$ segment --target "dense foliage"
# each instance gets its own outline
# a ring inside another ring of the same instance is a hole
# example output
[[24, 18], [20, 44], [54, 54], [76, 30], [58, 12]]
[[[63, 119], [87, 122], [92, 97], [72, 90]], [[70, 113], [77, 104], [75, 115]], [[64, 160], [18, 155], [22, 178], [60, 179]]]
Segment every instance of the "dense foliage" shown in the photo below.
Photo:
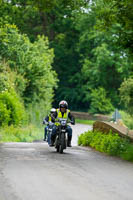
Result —
[[96, 4], [95, 9], [97, 17], [97, 26], [101, 28], [102, 30], [106, 31], [110, 31], [115, 34], [115, 35], [117, 38], [117, 43], [116, 45], [122, 46], [128, 49], [133, 53], [133, 5], [132, 7], [133, 1], [131, 0], [125, 0], [121, 1], [117, 0], [97, 0], [92, 2], [96, 2]]
[[15, 127], [12, 125], [10, 126], [3, 128], [5, 129], [1, 128], [0, 129], [0, 141], [3, 142], [32, 142], [34, 140], [39, 140], [37, 139], [42, 138], [42, 135], [43, 129], [37, 128], [37, 127], [33, 125], [29, 125], [24, 127]]
[[[7, 25], [3, 28], [0, 29], [0, 44], [1, 42], [0, 51], [0, 55], [1, 55], [3, 59], [7, 60], [7, 62], [12, 70], [16, 70], [15, 71], [23, 77], [21, 79], [20, 77], [16, 79], [16, 84], [18, 92], [20, 93], [26, 103], [37, 102], [41, 101], [39, 100], [41, 99], [45, 100], [47, 99], [45, 98], [50, 99], [52, 95], [52, 86], [56, 85], [56, 76], [55, 72], [51, 70], [51, 64], [53, 60], [53, 51], [52, 49], [48, 49], [48, 42], [47, 38], [42, 37], [38, 37], [37, 39], [38, 40], [33, 43], [31, 43], [26, 35], [20, 35], [16, 27]], [[47, 91], [47, 88], [49, 88], [49, 91]]]
[[120, 113], [122, 117], [123, 122], [128, 128], [133, 130], [133, 120], [132, 115], [131, 115], [128, 113], [124, 111], [120, 111]]
[[[1, 91], [0, 98], [4, 103], [2, 107], [3, 117], [7, 116], [6, 117], [6, 121], [7, 120], [6, 124], [17, 124], [20, 122], [16, 122], [13, 116], [16, 115], [16, 119], [19, 115], [22, 121], [23, 116], [20, 107], [17, 99], [21, 97], [21, 101], [25, 103], [25, 107], [30, 107], [31, 109], [34, 107], [38, 107], [37, 109], [42, 115], [48, 111], [51, 105], [52, 100], [53, 96], [53, 90], [56, 86], [57, 77], [55, 72], [52, 69], [51, 64], [53, 61], [54, 54], [52, 49], [49, 49], [48, 39], [42, 36], [38, 36], [37, 40], [33, 43], [31, 43], [27, 36], [19, 33], [18, 29], [13, 25], [6, 25], [0, 28], [0, 50], [1, 60], [5, 60], [6, 64], [4, 65], [8, 65], [9, 70], [6, 70], [6, 74], [4, 78], [5, 68], [7, 66], [2, 66], [4, 64], [1, 64], [1, 79], [0, 78], [1, 86]], [[6, 92], [8, 85], [11, 87], [11, 83], [15, 87], [9, 92], [11, 93]], [[8, 77], [12, 74], [12, 83], [8, 81]], [[2, 87], [6, 87], [3, 91]], [[8, 108], [9, 113], [6, 112]]]
[[90, 112], [95, 113], [99, 113], [104, 114], [105, 112], [105, 114], [110, 112], [114, 110], [114, 109], [111, 103], [110, 98], [109, 100], [106, 96], [106, 92], [104, 88], [100, 88], [92, 90], [91, 95], [91, 101], [90, 108]]
[[10, 68], [5, 63], [1, 62], [0, 65], [0, 72], [1, 70], [0, 77], [0, 126], [10, 125], [12, 124], [16, 126], [20, 125], [25, 124], [27, 119], [25, 109], [22, 101], [17, 93], [15, 89], [14, 78], [16, 74], [10, 70]]
[[122, 101], [124, 105], [126, 110], [132, 115], [133, 115], [133, 77], [129, 77], [128, 79], [125, 79], [123, 83], [122, 82], [120, 89], [119, 87], [121, 100]]
[[[129, 81], [133, 71], [132, 51], [133, 41], [133, 23], [132, 16], [133, 18], [132, 0], [126, 1], [110, 0], [112, 1], [98, 0], [68, 0], [37, 0], [4, 0], [0, 2], [0, 61], [6, 63], [12, 72], [12, 82], [14, 85], [14, 93], [17, 99], [23, 104], [30, 114], [29, 121], [35, 121], [43, 116], [51, 106], [53, 100], [53, 106], [57, 107], [60, 100], [64, 99], [68, 101], [70, 109], [84, 111], [88, 111], [94, 113], [108, 113], [115, 108], [127, 109], [133, 115], [131, 107], [132, 95], [125, 93], [126, 85], [125, 80]], [[0, 80], [2, 88], [7, 82], [2, 73]], [[2, 112], [9, 119], [10, 117], [5, 107]], [[57, 88], [57, 74], [59, 80]], [[130, 101], [125, 99], [130, 96]], [[123, 101], [120, 101], [120, 96]]]
[[113, 156], [118, 156], [124, 159], [131, 161], [133, 161], [133, 145], [126, 139], [122, 138], [117, 134], [112, 134], [111, 132], [108, 134], [104, 134], [100, 132], [94, 131], [96, 132], [90, 131], [80, 135], [78, 139], [78, 144], [81, 145], [86, 146], [90, 146], [101, 152], [103, 152]]

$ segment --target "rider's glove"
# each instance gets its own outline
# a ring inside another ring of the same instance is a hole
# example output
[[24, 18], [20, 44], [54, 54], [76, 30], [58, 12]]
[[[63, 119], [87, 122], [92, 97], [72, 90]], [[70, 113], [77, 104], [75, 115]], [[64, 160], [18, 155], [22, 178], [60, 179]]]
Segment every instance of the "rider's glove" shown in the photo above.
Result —
[[51, 118], [53, 123], [55, 122], [55, 117], [52, 116]]
[[70, 123], [73, 125], [75, 125], [75, 122], [73, 121]]
[[43, 124], [47, 124], [46, 125], [49, 123], [45, 120], [44, 119]]

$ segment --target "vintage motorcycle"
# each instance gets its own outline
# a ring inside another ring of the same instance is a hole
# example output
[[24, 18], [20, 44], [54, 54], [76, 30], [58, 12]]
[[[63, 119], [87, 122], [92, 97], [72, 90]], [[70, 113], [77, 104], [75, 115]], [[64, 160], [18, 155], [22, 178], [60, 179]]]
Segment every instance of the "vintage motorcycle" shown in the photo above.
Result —
[[[59, 124], [57, 128], [57, 133], [55, 141], [55, 147], [57, 151], [57, 152], [62, 153], [63, 153], [63, 150], [67, 148], [67, 139], [68, 141], [67, 134], [67, 125], [68, 123], [66, 119], [59, 119]], [[71, 124], [71, 121], [70, 122]]]
[[51, 137], [52, 131], [54, 124], [53, 122], [49, 122], [48, 125], [47, 134], [47, 138], [46, 140], [50, 146], [51, 143]]

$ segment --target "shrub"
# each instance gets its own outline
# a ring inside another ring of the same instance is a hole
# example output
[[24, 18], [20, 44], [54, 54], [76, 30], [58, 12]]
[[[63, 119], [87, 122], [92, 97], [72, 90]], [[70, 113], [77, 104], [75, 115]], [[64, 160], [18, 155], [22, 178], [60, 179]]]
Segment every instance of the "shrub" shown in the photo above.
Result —
[[133, 145], [132, 144], [128, 144], [130, 145], [127, 145], [127, 147], [125, 151], [125, 153], [124, 151], [121, 155], [121, 159], [122, 158], [128, 161], [133, 161]]
[[10, 124], [17, 125], [21, 125], [25, 122], [26, 118], [25, 110], [24, 107], [16, 93], [13, 90], [9, 92], [7, 91], [3, 91], [5, 92], [0, 93], [0, 114], [1, 112], [0, 119], [0, 124], [1, 126], [6, 125], [12, 125]]
[[0, 102], [0, 125], [3, 126], [8, 125], [9, 121], [11, 120], [10, 117], [10, 113], [11, 111], [7, 109], [7, 108], [6, 104], [1, 101]]
[[108, 134], [104, 134], [100, 132], [94, 131], [96, 132], [90, 131], [89, 131], [82, 134], [78, 137], [78, 144], [81, 145], [86, 146], [90, 146], [101, 152], [104, 152], [110, 155], [114, 156], [118, 156], [127, 160], [133, 161], [133, 145], [131, 144], [130, 144], [129, 140], [125, 139], [126, 138], [122, 138], [117, 134], [112, 134], [111, 132]]

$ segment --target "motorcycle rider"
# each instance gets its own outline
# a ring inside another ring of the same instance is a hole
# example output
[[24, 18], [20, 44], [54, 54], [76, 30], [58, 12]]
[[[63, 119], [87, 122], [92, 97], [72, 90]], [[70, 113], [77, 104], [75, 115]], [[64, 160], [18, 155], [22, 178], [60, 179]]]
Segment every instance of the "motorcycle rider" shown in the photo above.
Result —
[[[75, 124], [75, 119], [72, 115], [69, 109], [68, 108], [68, 103], [64, 100], [62, 100], [61, 102], [60, 100], [59, 107], [53, 115], [54, 115], [55, 119], [55, 126], [53, 128], [51, 136], [51, 145], [49, 146], [54, 146], [54, 144], [57, 132], [58, 125], [58, 121], [56, 124], [56, 120], [58, 120], [60, 118], [67, 119], [65, 120], [69, 119], [71, 120], [71, 124], [75, 125], [73, 124]], [[68, 125], [67, 124], [67, 129], [68, 137], [67, 146], [70, 147], [71, 147], [72, 133], [72, 128]]]
[[55, 107], [54, 109], [53, 107], [50, 111], [50, 114], [45, 117], [43, 121], [43, 125], [44, 124], [48, 125], [44, 128], [44, 141], [46, 141], [47, 133], [47, 131], [49, 127], [49, 122], [54, 122], [53, 119], [53, 115], [56, 111]]

